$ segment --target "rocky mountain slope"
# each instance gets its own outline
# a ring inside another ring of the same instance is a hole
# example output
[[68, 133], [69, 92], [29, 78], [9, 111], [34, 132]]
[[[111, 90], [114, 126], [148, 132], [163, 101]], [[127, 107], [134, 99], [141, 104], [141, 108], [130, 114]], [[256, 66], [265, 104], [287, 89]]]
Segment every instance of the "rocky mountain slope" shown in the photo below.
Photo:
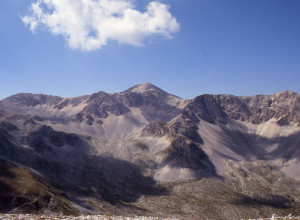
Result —
[[[2, 162], [1, 167], [15, 167], [14, 170], [21, 170], [8, 178], [6, 170], [0, 173], [0, 183], [4, 186], [0, 190], [0, 198], [10, 198], [4, 207], [0, 207], [0, 212], [51, 212], [99, 214], [138, 215], [185, 218], [236, 218], [269, 216], [274, 213], [282, 215], [292, 214], [299, 215], [300, 205], [299, 197], [300, 165], [300, 95], [293, 92], [283, 92], [272, 95], [259, 95], [248, 97], [238, 97], [230, 95], [201, 95], [191, 100], [184, 100], [168, 93], [149, 83], [144, 83], [119, 93], [98, 92], [93, 94], [74, 98], [65, 98], [34, 94], [17, 94], [0, 101], [0, 155]], [[20, 191], [17, 186], [5, 191], [10, 183], [19, 182], [25, 172], [31, 178], [36, 187]], [[50, 208], [48, 199], [65, 208]], [[23, 205], [34, 203], [33, 201], [44, 201], [44, 197], [48, 198], [47, 202], [38, 202], [39, 206]], [[35, 198], [38, 194], [46, 195], [41, 197]]]

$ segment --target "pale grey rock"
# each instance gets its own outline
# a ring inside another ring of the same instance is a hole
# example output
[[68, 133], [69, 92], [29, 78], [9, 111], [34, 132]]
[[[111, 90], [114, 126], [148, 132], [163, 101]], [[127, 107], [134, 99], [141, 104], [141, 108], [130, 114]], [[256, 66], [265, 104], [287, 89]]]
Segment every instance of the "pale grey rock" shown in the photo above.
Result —
[[44, 104], [55, 105], [61, 101], [63, 99], [60, 97], [47, 95], [41, 94], [20, 93], [19, 93], [3, 100], [0, 102], [9, 103], [13, 103], [18, 106], [33, 106], [40, 105]]
[[239, 97], [228, 95], [220, 95], [214, 96], [220, 105], [228, 115], [232, 119], [244, 121], [248, 121], [255, 124], [259, 124], [267, 121], [274, 117], [279, 119], [279, 125], [285, 125], [292, 122], [296, 124], [300, 122], [300, 95], [296, 93], [287, 91], [271, 95], [259, 95], [248, 97]]
[[152, 122], [146, 126], [142, 129], [142, 136], [156, 136], [161, 137], [167, 134], [168, 130], [166, 126], [167, 124], [165, 122], [155, 121], [156, 122]]
[[[238, 218], [259, 212], [268, 215], [276, 209], [281, 213], [285, 210], [300, 210], [297, 188], [298, 169], [300, 158], [300, 134], [299, 126], [300, 98], [298, 93], [284, 92], [272, 95], [259, 95], [248, 97], [238, 97], [230, 95], [201, 95], [191, 100], [183, 100], [164, 91], [149, 83], [144, 83], [119, 93], [98, 92], [91, 95], [74, 98], [63, 98], [45, 95], [19, 94], [0, 101], [0, 157], [39, 176], [39, 180], [47, 182], [58, 192], [63, 192], [64, 200], [54, 200], [58, 203], [51, 203], [52, 196], [39, 198], [37, 203], [46, 209], [55, 212], [51, 207], [66, 206], [61, 201], [70, 201], [79, 213], [86, 213], [127, 214], [129, 213], [166, 216], [170, 213], [178, 218], [193, 219], [199, 212], [204, 219], [204, 213], [208, 211], [210, 218], [226, 219], [230, 214]], [[18, 200], [18, 207], [33, 201], [26, 197], [25, 200]], [[267, 193], [273, 183], [277, 184], [276, 193]], [[0, 197], [7, 185], [2, 187], [0, 175]], [[252, 194], [262, 189], [260, 198]], [[285, 200], [288, 193], [292, 194], [293, 200]], [[286, 189], [280, 188], [280, 184], [287, 183]], [[230, 161], [235, 161], [226, 169], [226, 164]], [[220, 196], [221, 203], [217, 202], [216, 196]], [[30, 207], [31, 212], [38, 206]], [[236, 203], [244, 204], [243, 208]], [[215, 212], [209, 211], [212, 206]]]

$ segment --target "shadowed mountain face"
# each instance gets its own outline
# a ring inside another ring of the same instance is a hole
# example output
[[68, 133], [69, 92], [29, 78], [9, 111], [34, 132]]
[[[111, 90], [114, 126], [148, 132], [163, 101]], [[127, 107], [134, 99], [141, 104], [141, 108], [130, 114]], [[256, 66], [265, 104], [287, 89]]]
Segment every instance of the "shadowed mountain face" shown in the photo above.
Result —
[[[213, 218], [228, 218], [233, 212], [236, 218], [241, 218], [248, 207], [248, 216], [254, 217], [259, 213], [270, 214], [275, 211], [282, 213], [298, 210], [299, 204], [300, 156], [300, 95], [292, 92], [284, 92], [273, 95], [260, 95], [249, 97], [239, 97], [228, 95], [202, 95], [190, 100], [185, 100], [165, 92], [148, 82], [119, 93], [112, 94], [101, 92], [74, 98], [64, 98], [45, 95], [25, 94], [18, 94], [0, 101], [0, 144], [1, 170], [0, 174], [1, 200], [9, 201], [0, 205], [0, 211], [25, 212], [105, 213], [126, 215], [131, 214], [169, 216], [176, 216], [180, 218], [191, 218], [203, 215], [204, 210], [198, 210], [191, 200], [204, 207], [202, 196], [208, 196], [207, 204], [215, 204], [217, 199], [213, 198], [215, 187], [221, 187], [217, 194], [223, 195], [218, 210], [233, 210], [226, 213], [214, 214], [208, 211], [206, 216]], [[185, 203], [187, 211], [171, 204], [179, 198], [185, 201], [187, 196], [191, 197]], [[278, 187], [277, 192], [271, 187], [276, 178], [288, 184], [285, 189]], [[18, 188], [24, 175], [31, 180], [25, 191]], [[186, 190], [190, 187], [194, 188], [199, 194]], [[159, 207], [151, 204], [151, 200], [159, 203]], [[261, 212], [261, 207], [268, 207], [266, 212]], [[269, 175], [261, 175], [268, 169]], [[259, 195], [255, 195], [258, 189], [262, 190]], [[32, 201], [38, 201], [35, 206], [25, 204], [36, 204]]]
[[5, 160], [0, 159], [0, 166], [1, 167], [0, 174], [0, 212], [13, 212], [18, 213], [27, 212], [42, 213], [44, 212], [53, 213], [78, 214], [78, 212], [73, 206], [72, 202], [66, 201], [68, 200], [64, 198], [63, 194], [41, 178], [38, 175], [34, 174], [27, 169], [25, 169]]

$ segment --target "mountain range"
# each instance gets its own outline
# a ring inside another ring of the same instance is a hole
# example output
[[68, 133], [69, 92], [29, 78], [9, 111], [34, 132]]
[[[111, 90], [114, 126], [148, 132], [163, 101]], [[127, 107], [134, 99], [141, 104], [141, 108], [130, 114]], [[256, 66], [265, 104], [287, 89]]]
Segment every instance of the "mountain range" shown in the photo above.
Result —
[[0, 101], [0, 212], [21, 213], [37, 213], [92, 214], [143, 215], [192, 219], [210, 218], [217, 219], [225, 219], [267, 217], [275, 213], [279, 215], [300, 215], [300, 95], [289, 90], [272, 95], [239, 96], [203, 94], [190, 100], [182, 99], [166, 92], [150, 83], [144, 83], [130, 88], [120, 93], [106, 93], [101, 91], [93, 94], [74, 98], [65, 98], [41, 94], [22, 93], [11, 96]]

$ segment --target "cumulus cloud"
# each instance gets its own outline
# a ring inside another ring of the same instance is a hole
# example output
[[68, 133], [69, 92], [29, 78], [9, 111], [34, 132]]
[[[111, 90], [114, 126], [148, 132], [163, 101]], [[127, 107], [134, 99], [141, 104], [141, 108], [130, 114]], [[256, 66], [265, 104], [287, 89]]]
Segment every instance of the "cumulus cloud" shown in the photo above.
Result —
[[39, 0], [30, 4], [30, 14], [26, 16], [22, 17], [22, 21], [28, 26], [33, 33], [40, 25], [46, 27], [51, 33], [63, 36], [67, 42], [70, 48], [88, 51], [100, 49], [110, 40], [114, 40], [119, 42], [137, 46], [143, 45], [145, 39], [153, 35], [160, 35], [170, 39], [173, 34], [179, 30], [180, 26], [176, 20], [171, 14], [169, 10], [169, 6], [156, 1], [150, 2], [144, 12], [136, 10], [131, 0]]

